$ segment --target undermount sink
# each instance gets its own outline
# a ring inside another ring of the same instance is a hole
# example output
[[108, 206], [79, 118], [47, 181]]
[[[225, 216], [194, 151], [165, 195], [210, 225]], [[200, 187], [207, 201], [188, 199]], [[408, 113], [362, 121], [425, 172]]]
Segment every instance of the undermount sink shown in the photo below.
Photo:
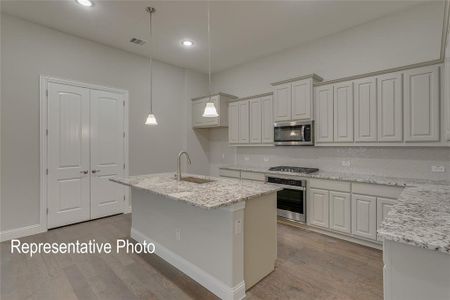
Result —
[[186, 177], [182, 177], [181, 180], [184, 181], [200, 184], [209, 183], [209, 182], [213, 182], [214, 180], [207, 179], [203, 178], [188, 176]]

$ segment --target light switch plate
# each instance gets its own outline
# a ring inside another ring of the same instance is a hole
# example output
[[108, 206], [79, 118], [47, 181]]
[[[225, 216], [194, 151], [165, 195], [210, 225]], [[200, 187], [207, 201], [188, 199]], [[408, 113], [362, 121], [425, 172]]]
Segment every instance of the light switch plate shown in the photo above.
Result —
[[432, 172], [437, 172], [441, 173], [445, 172], [445, 167], [443, 166], [432, 166]]

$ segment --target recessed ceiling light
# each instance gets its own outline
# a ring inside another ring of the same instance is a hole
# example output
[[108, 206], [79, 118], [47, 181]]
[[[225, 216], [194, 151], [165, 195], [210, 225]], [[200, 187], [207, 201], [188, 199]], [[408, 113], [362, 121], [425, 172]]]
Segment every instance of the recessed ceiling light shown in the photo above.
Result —
[[182, 46], [188, 47], [192, 47], [194, 44], [195, 43], [191, 40], [189, 40], [185, 39], [187, 40], [182, 40], [181, 43]]
[[89, 0], [74, 0], [79, 4], [83, 6], [88, 7], [89, 7], [93, 6], [93, 2]]

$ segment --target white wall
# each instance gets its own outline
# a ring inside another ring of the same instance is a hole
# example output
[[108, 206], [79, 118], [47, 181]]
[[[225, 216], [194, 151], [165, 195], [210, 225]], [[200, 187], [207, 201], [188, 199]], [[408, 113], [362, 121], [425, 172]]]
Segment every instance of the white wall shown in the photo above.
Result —
[[[129, 142], [130, 174], [138, 174], [165, 171], [174, 171], [176, 167], [176, 156], [183, 148], [197, 153], [193, 160], [199, 171], [208, 172], [206, 149], [204, 138], [200, 137], [198, 142], [190, 130], [190, 120], [186, 119], [188, 98], [204, 94], [205, 90], [204, 76], [184, 69], [156, 61], [154, 65], [154, 111], [158, 118], [159, 126], [150, 128], [144, 124], [149, 105], [149, 75], [148, 60], [143, 57], [118, 50], [47, 28], [10, 16], [2, 15], [1, 24], [1, 95], [2, 99], [1, 114], [1, 202], [0, 227], [2, 231], [18, 228], [39, 223], [39, 75], [43, 74], [52, 76], [125, 89], [129, 91], [130, 100], [129, 131]], [[187, 144], [186, 133], [190, 133]]]
[[[229, 93], [241, 97], [253, 95], [271, 91], [270, 83], [306, 74], [315, 73], [328, 80], [401, 66], [439, 58], [442, 27], [443, 2], [436, 1], [429, 4], [417, 6], [397, 14], [388, 16], [312, 42], [217, 73], [213, 75], [214, 90]], [[270, 166], [284, 164], [318, 167], [324, 170], [335, 171], [385, 174], [396, 176], [443, 179], [450, 179], [450, 153], [449, 149], [403, 148], [349, 148], [341, 147], [325, 148], [311, 147], [227, 148], [227, 134], [221, 134], [211, 139], [210, 148], [211, 175], [218, 175], [218, 165], [233, 163]], [[448, 173], [440, 174], [430, 172], [431, 165], [446, 165]], [[350, 160], [352, 165], [349, 169], [341, 166], [342, 160]]]

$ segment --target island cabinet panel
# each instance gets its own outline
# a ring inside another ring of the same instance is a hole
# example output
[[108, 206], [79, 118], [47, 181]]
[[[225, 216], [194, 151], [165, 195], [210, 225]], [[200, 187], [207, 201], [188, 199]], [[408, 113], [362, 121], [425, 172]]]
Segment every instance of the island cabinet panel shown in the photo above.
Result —
[[354, 120], [355, 142], [377, 142], [377, 116], [376, 79], [373, 77], [353, 81], [354, 91]]
[[336, 84], [334, 86], [334, 142], [353, 142], [353, 93], [352, 82], [346, 82], [342, 83]]
[[378, 142], [401, 142], [403, 138], [403, 115], [402, 106], [403, 102], [402, 83], [402, 73], [393, 73], [380, 76], [377, 77], [377, 100], [378, 122]]
[[290, 83], [284, 84], [276, 86], [274, 92], [274, 121], [289, 121], [291, 118], [291, 85]]
[[[396, 200], [387, 198], [378, 197], [377, 200], [377, 229], [379, 229], [381, 225], [381, 224], [393, 206], [396, 202]], [[380, 239], [376, 238], [379, 240], [383, 240], [380, 237]]]
[[262, 137], [262, 128], [261, 99], [258, 98], [249, 100], [250, 130], [250, 143], [261, 143]]
[[239, 142], [239, 107], [237, 102], [234, 102], [229, 104], [228, 108], [229, 116], [229, 127], [228, 129], [229, 143], [234, 144], [240, 143]]
[[312, 78], [298, 81], [292, 83], [292, 101], [291, 120], [308, 120], [312, 119], [313, 114], [312, 103]]
[[352, 234], [365, 238], [376, 240], [376, 225], [377, 227], [376, 212], [377, 209], [376, 204], [376, 197], [356, 194], [352, 194]]
[[330, 209], [330, 229], [346, 233], [351, 233], [351, 220], [350, 216], [351, 208], [350, 194], [346, 193], [330, 191], [329, 195]]
[[266, 96], [261, 98], [261, 105], [262, 127], [262, 138], [261, 142], [264, 143], [273, 143], [274, 139], [273, 114], [273, 97], [271, 96]]
[[249, 118], [249, 101], [247, 100], [245, 101], [239, 101], [238, 104], [239, 115], [238, 126], [238, 133], [239, 143], [249, 143], [250, 138], [249, 133], [250, 135], [249, 125], [250, 127]]
[[326, 143], [333, 142], [334, 138], [333, 127], [334, 129], [333, 104], [333, 85], [328, 85], [326, 86], [322, 86], [315, 88], [315, 134], [317, 143]]
[[439, 110], [439, 66], [430, 66], [422, 68], [405, 71], [404, 76], [404, 129], [406, 142], [428, 142], [439, 141], [439, 127], [440, 123]]
[[313, 189], [311, 187], [310, 191], [309, 200], [308, 205], [309, 203], [310, 208], [309, 212], [310, 224], [326, 228], [329, 228], [329, 193], [327, 190]]

